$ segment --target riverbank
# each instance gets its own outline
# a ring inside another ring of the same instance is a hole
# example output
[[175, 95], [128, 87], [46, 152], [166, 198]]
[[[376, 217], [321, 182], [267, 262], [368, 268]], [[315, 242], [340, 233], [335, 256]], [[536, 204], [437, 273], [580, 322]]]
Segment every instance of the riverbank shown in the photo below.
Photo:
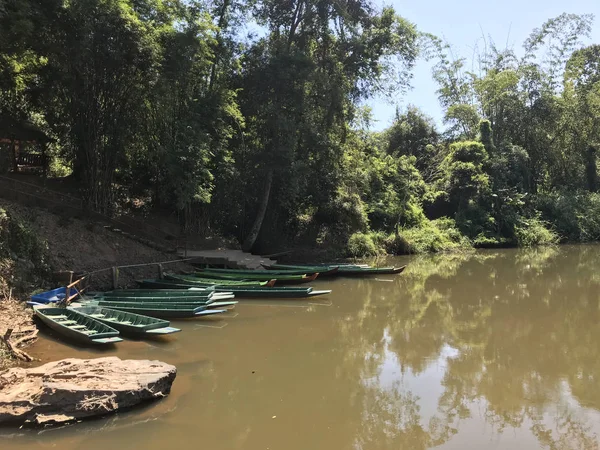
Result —
[[[94, 272], [91, 281], [95, 289], [107, 289], [112, 287], [112, 276], [110, 270], [98, 271], [116, 266], [122, 266], [176, 260], [177, 254], [159, 251], [125, 235], [117, 233], [98, 224], [79, 219], [60, 216], [41, 209], [26, 207], [0, 199], [0, 209], [6, 210], [8, 214], [41, 240], [45, 246], [47, 264], [52, 272], [63, 271], [71, 271], [82, 274]], [[149, 266], [123, 269], [119, 271], [119, 281], [122, 287], [133, 286], [137, 279], [157, 276], [157, 267]], [[169, 270], [187, 270], [190, 266], [180, 264], [165, 267]]]
[[[53, 272], [72, 271], [77, 274], [93, 273], [89, 279], [93, 288], [99, 290], [112, 288], [112, 274], [110, 267], [177, 260], [177, 255], [156, 250], [122, 234], [118, 234], [99, 225], [82, 220], [65, 217], [40, 209], [27, 207], [0, 199], [0, 368], [13, 366], [17, 361], [14, 354], [1, 340], [8, 329], [13, 329], [13, 343], [26, 336], [19, 331], [33, 328], [32, 311], [23, 304], [33, 292], [56, 288], [59, 284], [53, 278]], [[119, 270], [119, 287], [135, 286], [135, 280], [142, 278], [155, 278], [157, 274], [157, 265], [127, 268]], [[191, 270], [187, 264], [178, 263], [164, 266], [166, 270]], [[17, 346], [17, 350], [25, 348], [31, 341], [22, 341]]]
[[7, 297], [0, 297], [0, 370], [2, 370], [16, 365], [20, 362], [32, 360], [31, 356], [25, 353], [25, 349], [37, 340], [37, 329], [33, 321], [33, 315], [31, 309], [26, 307], [23, 302]]

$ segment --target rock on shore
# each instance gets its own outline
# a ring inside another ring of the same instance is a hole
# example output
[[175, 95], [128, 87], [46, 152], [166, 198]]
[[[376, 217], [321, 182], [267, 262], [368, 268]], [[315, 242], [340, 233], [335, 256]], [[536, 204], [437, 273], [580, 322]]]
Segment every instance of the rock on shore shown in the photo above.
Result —
[[162, 362], [143, 360], [121, 360], [115, 356], [95, 359], [67, 359], [50, 363], [34, 368], [13, 368], [0, 373], [0, 424], [8, 423], [41, 425], [46, 424], [59, 424], [93, 416], [105, 415], [125, 408], [129, 408], [143, 402], [168, 395], [176, 375], [176, 367]]

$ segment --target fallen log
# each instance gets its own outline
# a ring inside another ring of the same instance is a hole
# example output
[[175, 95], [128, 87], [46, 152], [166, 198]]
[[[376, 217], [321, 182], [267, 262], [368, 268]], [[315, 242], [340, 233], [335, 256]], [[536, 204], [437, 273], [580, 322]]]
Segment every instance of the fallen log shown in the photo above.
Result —
[[18, 348], [17, 349], [18, 344], [34, 338], [37, 336], [37, 330], [30, 335], [21, 338], [15, 342], [11, 342], [11, 337], [13, 333], [13, 329], [7, 329], [7, 330], [3, 337], [3, 341], [12, 356], [22, 361], [31, 362], [36, 360], [24, 351]]

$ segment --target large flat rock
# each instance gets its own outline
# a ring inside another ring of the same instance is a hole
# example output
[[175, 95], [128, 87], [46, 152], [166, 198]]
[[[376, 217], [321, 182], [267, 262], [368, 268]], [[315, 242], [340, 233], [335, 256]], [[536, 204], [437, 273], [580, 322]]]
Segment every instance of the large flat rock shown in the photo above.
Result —
[[176, 367], [162, 362], [143, 360], [121, 360], [115, 356], [95, 359], [66, 359], [34, 368], [14, 368], [0, 373], [0, 423], [33, 424], [63, 423], [93, 416], [104, 415], [154, 399], [161, 398], [169, 394], [173, 382], [176, 376]]

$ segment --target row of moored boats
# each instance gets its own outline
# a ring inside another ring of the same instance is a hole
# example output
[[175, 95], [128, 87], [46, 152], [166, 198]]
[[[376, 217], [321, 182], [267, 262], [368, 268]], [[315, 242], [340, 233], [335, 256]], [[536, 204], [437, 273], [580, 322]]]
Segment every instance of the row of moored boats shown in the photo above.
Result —
[[33, 296], [30, 303], [34, 308], [36, 316], [44, 323], [63, 337], [79, 343], [106, 344], [122, 341], [121, 335], [136, 337], [165, 335], [175, 333], [181, 330], [171, 326], [169, 320], [212, 316], [225, 313], [235, 307], [239, 299], [303, 299], [329, 294], [331, 290], [316, 290], [311, 287], [293, 286], [311, 282], [318, 278], [341, 276], [363, 276], [397, 274], [403, 271], [404, 267], [375, 268], [364, 265], [279, 265], [275, 264], [260, 270], [201, 268], [194, 272], [183, 274], [166, 274], [162, 279], [138, 280], [139, 289], [126, 289], [84, 294], [79, 294], [69, 305], [63, 304], [69, 290], [64, 287]]

